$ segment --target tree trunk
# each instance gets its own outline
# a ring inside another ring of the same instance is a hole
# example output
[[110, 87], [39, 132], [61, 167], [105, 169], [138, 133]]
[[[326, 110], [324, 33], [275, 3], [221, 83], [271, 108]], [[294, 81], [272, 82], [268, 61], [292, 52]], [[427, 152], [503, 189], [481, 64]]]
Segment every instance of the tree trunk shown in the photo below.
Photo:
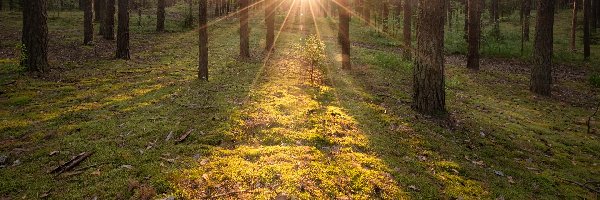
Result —
[[338, 0], [340, 6], [338, 7], [339, 19], [339, 35], [338, 33], [340, 43], [342, 50], [342, 69], [351, 69], [350, 56], [350, 43], [349, 32], [350, 14], [350, 10], [349, 12], [350, 7], [349, 0]]
[[383, 4], [383, 12], [382, 14], [383, 32], [388, 32], [388, 28], [389, 10], [389, 3], [388, 1], [384, 1]]
[[529, 41], [530, 39], [530, 24], [531, 12], [532, 0], [524, 0], [524, 6], [523, 10], [524, 14], [523, 30], [523, 37], [524, 41]]
[[3, 5], [3, 1], [1, 0], [0, 1], [0, 11], [2, 11]]
[[41, 74], [46, 73], [49, 69], [47, 54], [48, 52], [48, 38], [47, 15], [47, 0], [27, 0], [23, 2], [23, 9], [22, 7], [23, 14], [22, 49], [23, 59], [20, 64], [27, 69], [27, 71]]
[[240, 57], [245, 58], [250, 58], [249, 39], [249, 24], [248, 26], [249, 10], [248, 8], [249, 4], [248, 0], [240, 0], [241, 11], [240, 12]]
[[106, 8], [105, 9], [106, 4], [106, 0], [96, 0], [97, 5], [98, 7], [98, 11], [100, 11], [96, 13], [96, 16], [99, 20], [99, 26], [100, 24], [98, 35], [103, 36], [105, 31], [104, 17]]
[[415, 60], [413, 72], [413, 108], [417, 111], [424, 114], [433, 115], [443, 114], [446, 112], [445, 107], [445, 99], [444, 58], [443, 52], [444, 44], [444, 30], [446, 6], [445, 0], [419, 0], [419, 5], [417, 21], [417, 46], [414, 60]]
[[403, 33], [403, 39], [404, 43], [403, 54], [404, 59], [411, 59], [412, 39], [412, 31], [411, 27], [412, 23], [412, 11], [413, 3], [412, 5], [413, 0], [404, 0], [404, 8]]
[[118, 16], [118, 26], [117, 41], [117, 45], [116, 58], [121, 59], [126, 59], [126, 60], [130, 59], [129, 42], [130, 37], [129, 32], [129, 7], [128, 9], [129, 4], [129, 0], [118, 0], [118, 7], [119, 11]]
[[208, 71], [208, 43], [207, 20], [207, 11], [208, 9], [207, 0], [200, 0], [199, 3], [199, 60], [198, 77], [200, 80], [204, 80], [208, 81], [209, 76]]
[[480, 66], [480, 56], [479, 52], [481, 29], [481, 25], [480, 21], [481, 13], [481, 5], [480, 0], [468, 0], [468, 17], [469, 15], [468, 24], [468, 45], [467, 68], [474, 70], [479, 70]]
[[93, 41], [94, 28], [93, 27], [93, 0], [84, 0], [83, 2], [84, 16], [84, 39], [83, 43], [84, 45], [88, 45], [92, 43]]
[[14, 0], [9, 0], [8, 4], [9, 2], [9, 10], [11, 10], [11, 12], [14, 8]]
[[575, 51], [576, 49], [576, 36], [577, 22], [578, 4], [578, 0], [573, 0], [572, 20], [571, 34], [570, 46], [570, 47], [572, 51]]
[[273, 0], [265, 0], [266, 6], [264, 6], [265, 12], [265, 20], [267, 29], [266, 40], [266, 50], [270, 52], [273, 48], [274, 44], [275, 33], [274, 35], [274, 18], [276, 2]]
[[499, 37], [500, 39], [500, 35], [499, 16], [499, 4], [498, 0], [492, 0], [491, 3], [491, 10], [493, 29], [493, 36], [498, 39]]
[[107, 39], [108, 40], [114, 40], [114, 26], [115, 4], [115, 0], [105, 0], [105, 6], [103, 20], [103, 38]]
[[103, 0], [93, 0], [94, 6], [93, 4], [94, 12], [94, 21], [97, 22], [101, 22], [102, 17], [101, 13], [102, 13], [101, 7], [102, 9], [102, 4]]
[[157, 21], [156, 30], [157, 32], [161, 32], [165, 30], [165, 0], [158, 0], [157, 3]]
[[536, 32], [534, 44], [533, 61], [533, 66], [530, 86], [530, 90], [535, 93], [546, 96], [551, 95], [552, 73], [553, 38], [553, 33], [555, 0], [538, 0], [537, 13]]
[[592, 18], [591, 13], [592, 8], [591, 7], [591, 0], [584, 0], [584, 4], [583, 8], [584, 16], [583, 15], [584, 21], [583, 39], [584, 53], [584, 58], [585, 60], [589, 60], [590, 54], [590, 42], [591, 42], [590, 38], [590, 34], [591, 22], [590, 18]]
[[448, 3], [447, 7], [448, 11], [448, 20], [447, 18], [448, 24], [448, 28], [451, 29], [452, 29], [453, 21], [454, 9], [453, 11], [452, 1], [448, 0], [447, 3]]
[[594, 32], [596, 31], [594, 30], [598, 27], [596, 13], [597, 9], [596, 8], [597, 6], [600, 2], [599, 0], [592, 0], [590, 3], [590, 14], [588, 15], [590, 20], [591, 31]]

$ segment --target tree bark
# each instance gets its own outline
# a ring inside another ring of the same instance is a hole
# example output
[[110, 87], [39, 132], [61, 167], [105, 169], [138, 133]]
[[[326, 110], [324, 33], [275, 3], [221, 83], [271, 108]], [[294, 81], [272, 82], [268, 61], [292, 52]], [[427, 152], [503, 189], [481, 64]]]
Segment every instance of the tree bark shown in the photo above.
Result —
[[530, 89], [533, 92], [540, 95], [549, 96], [551, 95], [552, 76], [552, 66], [553, 44], [553, 32], [555, 5], [555, 0], [538, 0], [537, 12], [536, 31], [533, 56], [533, 66], [531, 78]]
[[115, 0], [105, 0], [105, 6], [103, 20], [103, 38], [107, 39], [108, 40], [114, 40], [114, 27], [115, 19], [114, 21], [115, 9]]
[[273, 0], [265, 0], [266, 6], [264, 6], [265, 12], [265, 19], [267, 31], [266, 38], [266, 49], [267, 51], [271, 51], [273, 49], [274, 45], [274, 40], [275, 36], [274, 29], [275, 27], [274, 22], [275, 6], [276, 2]]
[[445, 106], [445, 99], [444, 60], [443, 50], [444, 46], [444, 30], [446, 6], [445, 0], [419, 0], [419, 5], [417, 21], [417, 46], [414, 60], [413, 83], [413, 108], [418, 112], [429, 115], [437, 115], [446, 113]]
[[576, 36], [577, 22], [578, 4], [578, 0], [573, 0], [572, 20], [571, 26], [572, 24], [571, 30], [570, 47], [572, 51], [575, 51], [576, 49]]
[[584, 50], [584, 58], [585, 60], [589, 60], [590, 56], [590, 45], [591, 41], [590, 37], [591, 21], [590, 19], [592, 18], [591, 13], [592, 8], [591, 7], [591, 0], [584, 0], [583, 10], [584, 14], [583, 18], [584, 18], [583, 42]]
[[248, 23], [249, 13], [249, 7], [248, 9], [249, 4], [248, 0], [240, 0], [241, 11], [240, 12], [240, 57], [245, 58], [250, 58], [249, 39], [249, 27]]
[[93, 27], [93, 0], [85, 0], [81, 3], [83, 3], [84, 17], [84, 39], [83, 43], [84, 45], [88, 45], [92, 43], [93, 41], [94, 28]]
[[469, 15], [468, 24], [468, 45], [467, 68], [474, 70], [479, 70], [480, 66], [480, 56], [479, 52], [481, 29], [480, 25], [481, 9], [481, 0], [468, 0], [468, 17]]
[[47, 15], [47, 0], [27, 0], [23, 2], [23, 20], [22, 43], [23, 47], [21, 65], [27, 69], [27, 71], [41, 74], [46, 73], [49, 69], [47, 54], [48, 54], [48, 38]]
[[523, 10], [524, 14], [523, 30], [523, 37], [524, 41], [529, 41], [530, 39], [530, 24], [531, 12], [532, 0], [524, 0], [524, 6]]
[[349, 0], [338, 0], [339, 4], [338, 10], [339, 16], [339, 35], [338, 33], [340, 43], [342, 50], [342, 68], [347, 70], [351, 69], [350, 54], [350, 43], [349, 32], [350, 14], [350, 10], [349, 12], [350, 7]]
[[158, 0], [157, 3], [157, 21], [156, 30], [157, 32], [161, 32], [165, 30], [165, 0]]
[[411, 59], [412, 39], [412, 27], [411, 29], [412, 21], [412, 11], [413, 3], [412, 5], [413, 0], [404, 0], [404, 8], [403, 33], [403, 39], [404, 43], [403, 54], [404, 59]]
[[118, 22], [117, 45], [116, 58], [121, 59], [126, 59], [126, 60], [130, 59], [130, 50], [129, 41], [130, 37], [129, 30], [129, 0], [118, 0], [118, 7], [119, 11], [118, 16]]
[[207, 20], [207, 8], [208, 10], [207, 0], [200, 0], [199, 3], [199, 60], [198, 77], [200, 80], [204, 80], [208, 81], [209, 76], [208, 71], [208, 43]]
[[102, 17], [101, 13], [102, 13], [101, 7], [102, 9], [102, 4], [103, 0], [93, 0], [94, 6], [93, 4], [94, 12], [94, 21], [97, 22], [101, 22]]
[[0, 1], [0, 11], [2, 11], [3, 5], [3, 1], [1, 0]]

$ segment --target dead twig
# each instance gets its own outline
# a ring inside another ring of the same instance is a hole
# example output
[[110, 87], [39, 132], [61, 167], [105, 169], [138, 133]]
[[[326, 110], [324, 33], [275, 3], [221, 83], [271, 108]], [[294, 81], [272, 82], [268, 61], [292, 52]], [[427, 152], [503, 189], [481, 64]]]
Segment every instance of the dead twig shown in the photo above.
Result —
[[589, 116], [586, 125], [587, 123], [587, 130], [588, 134], [591, 134], [592, 133], [591, 128], [591, 123], [592, 119], [596, 116], [600, 109], [600, 102], [599, 102], [594, 113], [590, 116]]
[[559, 177], [555, 177], [566, 182], [568, 182], [581, 187], [589, 190], [598, 194], [600, 194], [600, 190], [596, 188], [591, 187], [585, 184], [583, 184], [579, 182], [563, 178]]
[[235, 190], [237, 191], [232, 191], [220, 194], [214, 195], [207, 195], [200, 198], [203, 199], [215, 199], [221, 197], [228, 196], [233, 194], [242, 193], [256, 193], [260, 191], [254, 190]]
[[58, 175], [59, 175], [64, 172], [68, 171], [72, 169], [78, 165], [93, 154], [93, 152], [83, 152], [78, 155], [74, 157], [69, 161], [57, 167], [51, 171], [49, 172], [51, 173], [55, 173]]

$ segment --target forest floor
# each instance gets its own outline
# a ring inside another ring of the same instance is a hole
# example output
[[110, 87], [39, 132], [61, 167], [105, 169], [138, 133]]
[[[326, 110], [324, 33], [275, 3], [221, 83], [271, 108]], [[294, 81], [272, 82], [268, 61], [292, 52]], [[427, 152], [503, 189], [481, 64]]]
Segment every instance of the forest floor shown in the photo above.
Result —
[[[340, 70], [339, 49], [336, 43], [336, 23], [330, 18], [312, 18], [292, 13], [284, 24], [285, 12], [278, 16], [277, 29], [283, 24], [274, 51], [263, 51], [265, 30], [259, 10], [251, 18], [251, 59], [238, 59], [238, 21], [231, 19], [219, 21], [210, 27], [210, 82], [197, 81], [197, 31], [179, 27], [178, 21], [169, 21], [166, 33], [154, 33], [153, 17], [145, 14], [140, 27], [132, 17], [132, 60], [113, 60], [114, 42], [96, 38], [95, 46], [81, 46], [81, 12], [66, 12], [57, 17], [50, 12], [50, 60], [53, 70], [47, 77], [39, 78], [29, 76], [18, 67], [19, 13], [0, 13], [0, 121], [0, 155], [6, 158], [0, 169], [0, 199], [94, 199], [146, 199], [166, 197], [232, 199], [244, 198], [271, 199], [276, 197], [306, 199], [549, 199], [598, 198], [591, 189], [597, 188], [600, 175], [600, 144], [598, 122], [592, 122], [593, 133], [587, 133], [587, 120], [598, 102], [600, 91], [589, 82], [591, 74], [598, 73], [598, 62], [563, 62], [556, 67], [553, 97], [537, 97], [528, 91], [529, 68], [526, 59], [483, 58], [481, 71], [473, 72], [466, 69], [463, 55], [447, 56], [446, 78], [448, 115], [446, 119], [430, 118], [411, 111], [412, 63], [399, 57], [399, 41], [354, 22], [351, 30], [353, 70]], [[307, 48], [305, 40], [311, 35], [316, 35], [325, 43], [324, 60], [312, 73], [301, 55]], [[72, 171], [58, 175], [48, 172], [82, 152], [95, 152]], [[180, 5], [170, 8], [169, 13], [185, 9]]]

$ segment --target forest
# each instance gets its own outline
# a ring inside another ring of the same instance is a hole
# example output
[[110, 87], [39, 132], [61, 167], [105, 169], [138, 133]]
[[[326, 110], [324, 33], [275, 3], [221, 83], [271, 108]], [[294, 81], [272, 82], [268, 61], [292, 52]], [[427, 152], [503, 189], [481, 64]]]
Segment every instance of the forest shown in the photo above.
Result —
[[0, 199], [159, 199], [164, 200], [187, 199], [465, 199], [597, 199], [600, 194], [600, 0], [0, 0]]

